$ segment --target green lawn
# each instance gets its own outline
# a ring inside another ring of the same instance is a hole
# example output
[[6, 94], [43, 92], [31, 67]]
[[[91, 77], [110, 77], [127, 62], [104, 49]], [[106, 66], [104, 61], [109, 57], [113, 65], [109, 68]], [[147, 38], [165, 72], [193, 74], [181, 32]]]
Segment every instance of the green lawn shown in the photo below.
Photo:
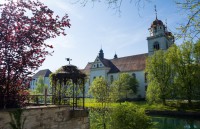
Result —
[[[146, 102], [147, 101], [143, 101], [129, 102], [136, 105], [144, 109], [145, 110], [163, 110], [178, 111], [178, 110], [185, 111], [199, 111], [200, 113], [200, 104], [199, 100], [198, 102], [193, 102], [192, 106], [188, 106], [188, 104], [187, 103], [183, 101], [184, 102], [178, 102], [174, 100], [175, 101], [167, 101], [167, 104], [166, 105], [158, 104], [151, 104], [151, 105]], [[86, 98], [85, 101], [85, 107], [90, 108], [97, 108], [102, 106], [103, 105], [99, 102], [96, 102], [95, 99], [90, 98]], [[109, 104], [105, 104], [109, 107], [114, 107], [118, 104], [121, 104], [119, 103], [107, 103]]]

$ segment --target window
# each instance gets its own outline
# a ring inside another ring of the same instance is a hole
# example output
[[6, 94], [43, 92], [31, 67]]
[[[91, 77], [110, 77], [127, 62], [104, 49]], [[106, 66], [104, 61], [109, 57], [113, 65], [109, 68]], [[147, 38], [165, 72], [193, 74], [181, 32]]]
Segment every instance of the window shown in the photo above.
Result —
[[93, 65], [94, 69], [96, 66], [97, 65]]
[[160, 48], [159, 43], [157, 42], [155, 42], [153, 46], [154, 50], [159, 50]]
[[145, 87], [145, 91], [147, 91], [147, 86], [148, 88], [147, 84]]
[[149, 74], [145, 73], [144, 77], [145, 75], [145, 83], [147, 83], [147, 75]]
[[132, 73], [133, 78], [136, 79], [136, 74], [134, 73]]
[[155, 26], [154, 30], [156, 34], [157, 31], [157, 28]]
[[112, 83], [114, 79], [113, 75], [111, 75], [110, 78], [110, 82]]

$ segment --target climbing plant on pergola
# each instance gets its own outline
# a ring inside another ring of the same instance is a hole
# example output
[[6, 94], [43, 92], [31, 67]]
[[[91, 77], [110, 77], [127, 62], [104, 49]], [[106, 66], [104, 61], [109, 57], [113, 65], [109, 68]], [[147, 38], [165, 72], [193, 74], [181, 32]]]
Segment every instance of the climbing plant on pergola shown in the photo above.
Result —
[[[72, 84], [72, 93], [73, 105], [73, 109], [78, 106], [77, 103], [78, 99], [80, 95], [78, 92], [78, 88], [79, 89], [82, 91], [83, 107], [84, 109], [85, 95], [85, 87], [84, 87], [86, 75], [79, 70], [78, 70], [76, 66], [72, 65], [65, 65], [67, 66], [62, 66], [59, 72], [51, 74], [51, 78], [52, 86], [52, 93], [53, 97], [52, 101], [55, 105], [56, 101], [56, 99], [58, 99], [58, 103], [61, 104], [62, 96], [61, 92], [61, 88], [64, 87], [66, 88], [68, 86], [67, 83], [68, 82], [70, 81]], [[67, 98], [71, 98], [71, 96], [66, 96]], [[58, 93], [58, 94], [55, 93], [59, 92]]]

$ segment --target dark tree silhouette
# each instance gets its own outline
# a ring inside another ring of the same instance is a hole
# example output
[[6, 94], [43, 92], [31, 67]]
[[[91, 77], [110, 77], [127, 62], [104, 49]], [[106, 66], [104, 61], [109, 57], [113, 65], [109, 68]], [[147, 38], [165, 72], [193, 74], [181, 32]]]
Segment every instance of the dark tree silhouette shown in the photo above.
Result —
[[0, 108], [4, 108], [17, 107], [22, 106], [25, 99], [25, 97], [28, 92], [25, 91], [29, 85], [29, 77], [32, 73], [32, 71], [36, 70], [42, 64], [45, 59], [46, 55], [51, 55], [52, 52], [48, 52], [49, 48], [53, 48], [53, 46], [45, 43], [44, 41], [50, 38], [54, 38], [61, 34], [66, 35], [64, 31], [64, 27], [70, 27], [68, 16], [67, 14], [61, 18], [53, 15], [53, 11], [51, 10], [41, 2], [28, 0], [26, 1], [22, 0], [18, 0], [18, 2], [14, 2], [13, 0], [8, 0], [5, 4], [0, 5]]
[[79, 3], [84, 6], [88, 5], [87, 4], [92, 2], [94, 4], [98, 2], [103, 2], [108, 5], [108, 7], [113, 9], [118, 13], [120, 14], [121, 12], [121, 7], [123, 3], [128, 2], [131, 4], [134, 3], [138, 9], [139, 11], [141, 7], [144, 7], [147, 2], [151, 2], [151, 0], [73, 0], [71, 0], [76, 2], [74, 3]]

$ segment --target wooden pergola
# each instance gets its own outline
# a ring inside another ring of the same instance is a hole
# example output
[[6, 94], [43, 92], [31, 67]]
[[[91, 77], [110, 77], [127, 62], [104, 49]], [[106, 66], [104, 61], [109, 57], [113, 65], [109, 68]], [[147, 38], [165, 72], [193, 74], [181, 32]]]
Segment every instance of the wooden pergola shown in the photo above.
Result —
[[[72, 90], [72, 97], [73, 109], [78, 106], [77, 103], [78, 99], [81, 98], [82, 98], [83, 101], [82, 106], [84, 110], [85, 96], [85, 81], [86, 75], [79, 70], [78, 70], [76, 66], [72, 65], [68, 64], [70, 65], [62, 66], [62, 67], [59, 71], [59, 72], [52, 75], [53, 84], [52, 89], [52, 93], [53, 97], [52, 101], [55, 105], [56, 92], [58, 92], [58, 99], [59, 105], [61, 104], [62, 96], [61, 92], [61, 88], [66, 85], [68, 81], [72, 82], [73, 87]], [[78, 87], [82, 92], [83, 93], [78, 93]], [[64, 96], [67, 98], [71, 98], [71, 96]]]

